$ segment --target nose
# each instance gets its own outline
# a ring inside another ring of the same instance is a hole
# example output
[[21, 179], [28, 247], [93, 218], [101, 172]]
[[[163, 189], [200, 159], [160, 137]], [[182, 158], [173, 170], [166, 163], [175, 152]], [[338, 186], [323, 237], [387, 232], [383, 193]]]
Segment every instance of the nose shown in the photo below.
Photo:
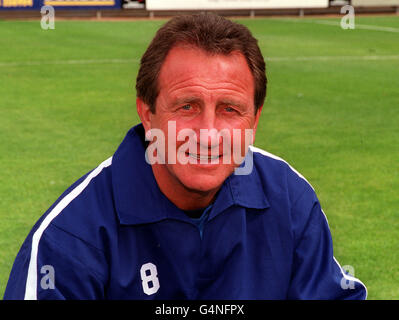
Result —
[[219, 132], [217, 128], [217, 119], [214, 108], [205, 108], [201, 113], [197, 119], [196, 126], [195, 130], [197, 137], [197, 143], [201, 149], [211, 149], [219, 146], [221, 141], [221, 136], [220, 138]]

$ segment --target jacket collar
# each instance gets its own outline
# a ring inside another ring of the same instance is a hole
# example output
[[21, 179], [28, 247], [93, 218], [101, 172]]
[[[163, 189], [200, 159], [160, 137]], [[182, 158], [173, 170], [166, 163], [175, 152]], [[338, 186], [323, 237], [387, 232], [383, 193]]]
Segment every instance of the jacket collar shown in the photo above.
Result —
[[[166, 219], [173, 219], [190, 222], [192, 221], [183, 211], [178, 208], [162, 193], [157, 184], [150, 165], [145, 160], [145, 151], [146, 145], [144, 137], [145, 135], [143, 126], [140, 124], [129, 130], [123, 141], [113, 156], [112, 169], [112, 181], [116, 210], [120, 223], [125, 225], [152, 223]], [[255, 164], [251, 174], [238, 176], [233, 174], [226, 179], [218, 193], [217, 197], [213, 205], [208, 219], [212, 219], [223, 211], [232, 206], [236, 205], [248, 208], [263, 209], [270, 207], [263, 189]]]

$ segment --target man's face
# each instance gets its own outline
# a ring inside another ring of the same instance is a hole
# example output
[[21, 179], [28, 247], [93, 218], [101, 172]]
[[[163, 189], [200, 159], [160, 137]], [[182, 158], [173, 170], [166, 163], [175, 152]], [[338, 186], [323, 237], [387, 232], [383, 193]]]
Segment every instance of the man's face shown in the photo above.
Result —
[[[150, 129], [160, 129], [165, 134], [166, 140], [165, 152], [166, 164], [157, 165], [158, 180], [175, 182], [186, 189], [192, 191], [205, 193], [218, 190], [225, 180], [239, 164], [233, 158], [233, 152], [228, 152], [223, 144], [223, 137], [215, 132], [228, 132], [233, 139], [233, 129], [240, 134], [240, 141], [231, 139], [230, 146], [240, 147], [240, 152], [243, 156], [246, 151], [244, 129], [251, 129], [255, 131], [260, 113], [260, 109], [255, 115], [254, 104], [254, 80], [244, 56], [238, 52], [233, 52], [228, 55], [211, 55], [198, 48], [178, 46], [171, 49], [162, 66], [158, 80], [160, 90], [156, 102], [156, 113], [147, 112], [147, 116], [141, 116], [146, 132]], [[196, 134], [197, 139], [191, 141], [191, 150], [180, 148], [187, 140], [180, 141], [168, 139], [169, 130], [175, 122], [177, 135], [184, 129], [189, 129]], [[182, 153], [178, 154], [179, 150], [184, 149], [183, 154], [190, 161], [186, 163], [180, 163]], [[207, 129], [209, 134], [201, 136], [201, 129]], [[175, 163], [171, 163], [171, 159], [176, 159]]]

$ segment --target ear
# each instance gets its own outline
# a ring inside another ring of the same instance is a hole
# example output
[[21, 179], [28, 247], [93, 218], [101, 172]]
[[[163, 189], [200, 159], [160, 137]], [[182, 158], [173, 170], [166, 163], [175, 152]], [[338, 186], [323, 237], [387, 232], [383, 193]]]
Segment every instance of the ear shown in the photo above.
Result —
[[136, 101], [137, 112], [143, 125], [146, 132], [151, 129], [151, 117], [153, 113], [151, 112], [150, 108], [141, 98], [137, 98]]
[[254, 130], [253, 139], [254, 141], [255, 139], [256, 132], [260, 117], [263, 106], [263, 105], [259, 107], [256, 113], [255, 117], [255, 121], [253, 129]]

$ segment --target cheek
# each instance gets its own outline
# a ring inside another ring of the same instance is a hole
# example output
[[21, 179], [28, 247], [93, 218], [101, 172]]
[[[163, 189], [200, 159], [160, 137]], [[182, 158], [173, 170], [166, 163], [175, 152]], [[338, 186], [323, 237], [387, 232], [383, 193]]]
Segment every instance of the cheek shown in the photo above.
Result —
[[245, 156], [249, 146], [253, 143], [254, 139], [255, 131], [254, 126], [255, 122], [251, 119], [242, 119], [236, 123], [229, 129], [231, 152], [232, 160], [236, 165], [240, 164]]
[[249, 144], [250, 146], [253, 142], [253, 129], [251, 129], [246, 128], [238, 131], [234, 130], [234, 131], [232, 135], [232, 149], [231, 151], [234, 161], [235, 164], [238, 165], [243, 161], [246, 154], [248, 150]]

